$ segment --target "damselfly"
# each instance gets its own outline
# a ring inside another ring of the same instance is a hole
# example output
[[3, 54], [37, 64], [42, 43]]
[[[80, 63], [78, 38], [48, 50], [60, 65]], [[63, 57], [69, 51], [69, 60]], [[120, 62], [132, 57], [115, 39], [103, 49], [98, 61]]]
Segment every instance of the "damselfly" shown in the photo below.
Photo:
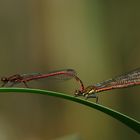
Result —
[[136, 69], [132, 71], [125, 74], [123, 74], [119, 76], [117, 76], [113, 78], [109, 79], [99, 83], [86, 87], [84, 90], [78, 91], [75, 92], [75, 96], [85, 96], [87, 98], [96, 98], [96, 102], [98, 101], [98, 97], [97, 97], [96, 93], [109, 90], [114, 89], [126, 88], [131, 86], [140, 85], [140, 68], [139, 68], [137, 69]]
[[57, 79], [63, 80], [67, 80], [73, 78], [80, 84], [80, 91], [83, 91], [84, 90], [84, 86], [82, 82], [78, 76], [77, 75], [75, 70], [71, 69], [63, 69], [65, 70], [60, 70], [51, 72], [44, 74], [39, 73], [23, 74], [19, 74], [13, 75], [9, 77], [2, 77], [1, 80], [3, 82], [2, 87], [6, 86], [6, 85], [10, 86], [14, 86], [16, 84], [20, 83], [24, 83], [25, 87], [28, 87], [27, 82], [34, 80], [42, 79], [45, 78], [49, 78], [51, 77]]

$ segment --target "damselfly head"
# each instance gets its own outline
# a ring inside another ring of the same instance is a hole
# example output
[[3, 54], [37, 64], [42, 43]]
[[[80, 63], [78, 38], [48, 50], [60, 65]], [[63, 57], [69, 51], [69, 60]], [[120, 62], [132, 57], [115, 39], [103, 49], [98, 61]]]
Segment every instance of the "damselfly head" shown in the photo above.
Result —
[[98, 96], [96, 94], [96, 88], [92, 86], [88, 86], [88, 87], [82, 90], [76, 90], [74, 94], [76, 96], [84, 96], [86, 99], [91, 98], [96, 98], [96, 103], [98, 103]]
[[83, 96], [83, 91], [79, 90], [75, 90], [74, 94], [76, 97], [79, 96]]
[[92, 87], [94, 86], [89, 86], [84, 89], [82, 90], [76, 90], [75, 92], [75, 96], [84, 96], [92, 94], [96, 93], [95, 92], [95, 88]]
[[4, 82], [8, 82], [8, 78], [6, 77], [1, 77], [1, 81]]

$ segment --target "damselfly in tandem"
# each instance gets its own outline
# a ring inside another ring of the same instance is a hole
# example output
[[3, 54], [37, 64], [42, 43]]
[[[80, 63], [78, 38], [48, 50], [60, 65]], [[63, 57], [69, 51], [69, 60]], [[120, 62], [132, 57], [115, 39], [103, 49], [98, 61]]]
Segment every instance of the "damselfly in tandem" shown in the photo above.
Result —
[[96, 93], [109, 90], [116, 89], [125, 88], [133, 86], [140, 85], [140, 68], [136, 69], [132, 71], [125, 74], [120, 75], [110, 79], [104, 81], [87, 87], [83, 90], [78, 91], [78, 89], [75, 93], [75, 96], [85, 96], [87, 98], [96, 98], [96, 102], [98, 102], [98, 97]]
[[80, 90], [78, 91], [82, 91], [84, 90], [84, 86], [82, 82], [78, 76], [77, 75], [75, 70], [71, 69], [63, 69], [65, 70], [60, 70], [51, 72], [44, 74], [39, 73], [23, 74], [16, 74], [9, 77], [3, 77], [1, 78], [1, 82], [3, 82], [2, 87], [6, 86], [7, 85], [12, 87], [13, 86], [20, 83], [24, 83], [25, 87], [28, 87], [27, 82], [34, 80], [42, 79], [46, 78], [50, 78], [52, 77], [53, 79], [66, 80], [73, 78], [80, 84]]

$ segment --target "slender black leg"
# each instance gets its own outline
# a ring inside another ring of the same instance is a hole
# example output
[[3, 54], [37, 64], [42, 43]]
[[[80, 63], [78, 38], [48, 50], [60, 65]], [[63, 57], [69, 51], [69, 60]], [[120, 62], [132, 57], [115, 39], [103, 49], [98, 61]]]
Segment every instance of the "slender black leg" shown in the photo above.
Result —
[[96, 96], [96, 103], [98, 103], [98, 96]]
[[24, 80], [23, 82], [26, 88], [29, 88], [26, 82]]
[[96, 103], [98, 103], [98, 97], [95, 93], [93, 94], [87, 94], [83, 95], [87, 98], [85, 99], [92, 98], [96, 98]]
[[2, 87], [4, 87], [7, 83], [8, 82], [4, 82], [1, 86]]

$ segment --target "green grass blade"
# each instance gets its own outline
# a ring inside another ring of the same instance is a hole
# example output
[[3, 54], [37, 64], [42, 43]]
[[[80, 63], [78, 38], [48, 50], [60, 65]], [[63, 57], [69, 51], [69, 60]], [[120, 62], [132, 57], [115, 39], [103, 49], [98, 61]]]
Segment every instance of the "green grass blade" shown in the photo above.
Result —
[[84, 99], [82, 99], [72, 96], [61, 93], [50, 91], [37, 89], [23, 88], [0, 88], [0, 92], [21, 92], [25, 93], [40, 94], [46, 95], [53, 96], [66, 99], [72, 101], [85, 105], [98, 110], [104, 112], [104, 113], [109, 115], [118, 120], [126, 125], [131, 128], [138, 133], [140, 133], [140, 122], [132, 118], [121, 113], [111, 109], [99, 104], [97, 104], [93, 102], [88, 101]]

